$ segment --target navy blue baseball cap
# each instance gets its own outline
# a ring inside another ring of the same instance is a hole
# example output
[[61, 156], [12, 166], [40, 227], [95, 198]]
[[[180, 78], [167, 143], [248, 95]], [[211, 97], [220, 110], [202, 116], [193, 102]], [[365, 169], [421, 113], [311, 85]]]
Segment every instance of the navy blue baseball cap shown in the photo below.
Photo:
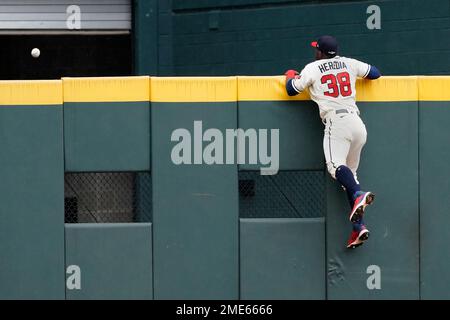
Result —
[[311, 42], [311, 46], [316, 48], [322, 52], [332, 56], [336, 55], [338, 50], [338, 45], [337, 41], [334, 37], [327, 35], [323, 35], [325, 36], [318, 37], [320, 38], [316, 41]]

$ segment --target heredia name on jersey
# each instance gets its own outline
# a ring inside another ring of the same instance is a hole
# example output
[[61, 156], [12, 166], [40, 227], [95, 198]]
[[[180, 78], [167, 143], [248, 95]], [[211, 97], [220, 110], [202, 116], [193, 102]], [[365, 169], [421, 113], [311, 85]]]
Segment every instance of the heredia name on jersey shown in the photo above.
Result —
[[317, 67], [319, 68], [319, 69], [321, 73], [323, 73], [327, 71], [338, 69], [343, 69], [343, 68], [347, 69], [347, 68], [346, 64], [342, 61], [328, 61], [330, 62], [325, 62]]

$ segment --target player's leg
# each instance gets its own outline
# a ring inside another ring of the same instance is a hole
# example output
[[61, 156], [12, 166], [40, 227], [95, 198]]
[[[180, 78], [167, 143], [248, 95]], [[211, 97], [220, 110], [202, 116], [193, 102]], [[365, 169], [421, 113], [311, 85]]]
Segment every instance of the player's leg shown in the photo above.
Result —
[[352, 232], [349, 239], [347, 243], [347, 248], [355, 248], [363, 244], [369, 237], [370, 232], [369, 231], [365, 226], [362, 220], [360, 221], [352, 224]]
[[353, 194], [353, 206], [352, 210], [350, 214], [350, 220], [353, 222], [359, 221], [362, 217], [365, 207], [373, 202], [374, 198], [374, 194], [370, 192], [361, 191], [357, 177], [357, 170], [359, 165], [361, 153], [367, 139], [367, 132], [362, 120], [355, 115], [351, 121], [352, 135], [352, 141], [346, 161], [349, 168], [351, 170], [355, 180], [358, 184], [358, 191]]
[[359, 190], [359, 185], [355, 180], [352, 172], [348, 167], [346, 162], [351, 145], [351, 133], [347, 125], [343, 121], [338, 119], [334, 121], [332, 119], [327, 121], [324, 132], [323, 147], [328, 171], [333, 178], [337, 180], [345, 188], [349, 202], [350, 207], [352, 210], [354, 201], [353, 196]]
[[[350, 139], [350, 134], [347, 129], [332, 119], [328, 119], [325, 126], [323, 142], [323, 146], [324, 154], [328, 171], [332, 178], [338, 180], [336, 175], [338, 168], [346, 165], [346, 161], [351, 144]], [[346, 186], [341, 183], [345, 188]]]
[[356, 181], [359, 184], [357, 177], [357, 170], [359, 166], [361, 153], [364, 146], [367, 140], [367, 132], [365, 127], [361, 120], [353, 119], [351, 124], [352, 130], [352, 142], [350, 146], [348, 155], [347, 156], [346, 162], [348, 166], [352, 172]]
[[[323, 144], [324, 152], [328, 170], [331, 176], [338, 181], [344, 188], [346, 190], [351, 208], [353, 207], [353, 195], [359, 190], [359, 186], [351, 170], [346, 164], [351, 145], [351, 132], [346, 122], [337, 120], [338, 121], [328, 120], [325, 127]], [[368, 231], [361, 221], [353, 223], [351, 236], [347, 244], [347, 248], [354, 248], [362, 244], [368, 237]]]
[[345, 165], [340, 165], [336, 170], [336, 178], [339, 182], [344, 188], [346, 192], [348, 201], [350, 206], [350, 209], [353, 209], [355, 197], [356, 193], [361, 190], [360, 188], [360, 184], [356, 181], [355, 177], [352, 172], [352, 171], [348, 166], [344, 164]]

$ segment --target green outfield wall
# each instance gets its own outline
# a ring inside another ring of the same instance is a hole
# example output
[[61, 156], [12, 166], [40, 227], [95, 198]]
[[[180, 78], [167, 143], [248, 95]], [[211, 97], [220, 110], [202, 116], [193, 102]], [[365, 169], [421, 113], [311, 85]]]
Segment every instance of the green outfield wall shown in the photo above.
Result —
[[446, 195], [450, 187], [450, 179], [448, 179], [448, 163], [450, 159], [449, 137], [450, 129], [445, 123], [450, 109], [449, 80], [445, 77], [423, 78], [419, 83], [419, 167], [419, 176], [420, 186], [419, 201], [420, 223], [420, 260], [421, 282], [421, 299], [450, 299], [450, 291], [447, 284], [450, 280], [449, 267], [450, 255], [445, 245], [449, 238], [449, 234], [445, 229], [445, 224], [450, 221], [448, 215], [450, 206], [449, 199]]
[[152, 248], [152, 231], [150, 223], [125, 224], [118, 223], [103, 224], [99, 223], [87, 224], [67, 224], [66, 229], [65, 243], [66, 261], [66, 270], [70, 270], [71, 265], [80, 267], [81, 273], [80, 289], [71, 287], [69, 278], [69, 286], [66, 286], [66, 299], [72, 300], [101, 299], [153, 299]]
[[165, 76], [191, 76], [276, 75], [293, 68], [300, 70], [314, 59], [314, 52], [309, 44], [320, 36], [328, 34], [336, 37], [340, 45], [339, 55], [353, 57], [376, 66], [385, 75], [445, 75], [450, 73], [450, 43], [444, 40], [450, 38], [450, 2], [446, 0], [423, 1], [419, 0], [381, 0], [367, 1], [361, 0], [343, 1], [320, 0], [135, 0], [135, 73]]
[[62, 81], [36, 81], [30, 82], [2, 81], [0, 85], [1, 143], [3, 151], [0, 156], [1, 197], [3, 205], [1, 209], [0, 240], [0, 299], [64, 299], [65, 274], [64, 267], [64, 174]]
[[[284, 77], [184, 77], [173, 78], [140, 76], [111, 78], [68, 78], [52, 81], [0, 81], [1, 210], [0, 239], [0, 299], [387, 299], [448, 299], [450, 256], [445, 244], [450, 235], [445, 229], [450, 205], [448, 198], [450, 153], [447, 146], [450, 99], [450, 76], [383, 77], [376, 81], [357, 81], [357, 102], [368, 131], [368, 140], [363, 152], [358, 176], [363, 188], [376, 194], [375, 204], [367, 209], [366, 222], [372, 236], [363, 246], [354, 250], [346, 250], [346, 242], [351, 230], [345, 193], [327, 173], [322, 152], [323, 127], [316, 107], [306, 93], [289, 98], [284, 91]], [[150, 172], [151, 181], [138, 178], [133, 182], [139, 197], [146, 193], [152, 200], [138, 209], [139, 216], [134, 223], [65, 223], [64, 174], [89, 172]], [[277, 161], [276, 171], [261, 171]], [[269, 144], [275, 136], [279, 146]]]

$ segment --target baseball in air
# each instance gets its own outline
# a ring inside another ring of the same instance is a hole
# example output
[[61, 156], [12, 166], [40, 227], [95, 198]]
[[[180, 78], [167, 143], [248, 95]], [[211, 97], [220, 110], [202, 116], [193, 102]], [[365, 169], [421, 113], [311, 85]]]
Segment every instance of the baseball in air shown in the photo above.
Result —
[[37, 48], [33, 48], [31, 52], [32, 57], [37, 58], [40, 56], [40, 50]]

